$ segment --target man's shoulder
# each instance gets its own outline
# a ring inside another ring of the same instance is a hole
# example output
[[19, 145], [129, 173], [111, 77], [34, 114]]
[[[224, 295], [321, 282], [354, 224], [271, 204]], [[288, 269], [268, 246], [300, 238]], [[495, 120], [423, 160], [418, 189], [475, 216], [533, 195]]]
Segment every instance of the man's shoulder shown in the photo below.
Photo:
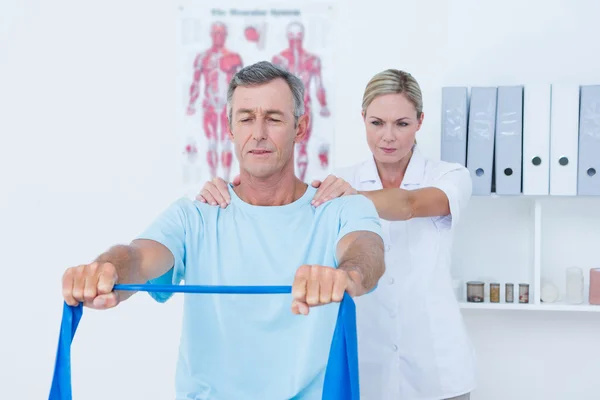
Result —
[[182, 220], [188, 220], [195, 219], [213, 212], [220, 207], [216, 206], [213, 206], [185, 196], [184, 196], [177, 199], [171, 203], [167, 210], [169, 212], [174, 216], [178, 216]]
[[378, 215], [375, 207], [371, 200], [369, 200], [366, 196], [359, 194], [354, 195], [348, 195], [339, 197], [328, 201], [319, 207], [324, 207], [324, 212], [335, 213], [339, 216], [342, 215], [360, 218], [367, 216], [376, 216]]

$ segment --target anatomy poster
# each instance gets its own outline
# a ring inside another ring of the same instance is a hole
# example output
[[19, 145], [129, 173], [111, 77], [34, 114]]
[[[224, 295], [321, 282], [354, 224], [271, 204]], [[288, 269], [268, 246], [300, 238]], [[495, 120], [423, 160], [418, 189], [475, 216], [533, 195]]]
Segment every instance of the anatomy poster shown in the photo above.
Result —
[[256, 7], [243, 0], [237, 5], [214, 7], [198, 4], [184, 4], [179, 7], [178, 77], [180, 96], [178, 111], [178, 126], [181, 154], [182, 178], [188, 194], [196, 194], [203, 183], [217, 176], [229, 181], [240, 171], [229, 136], [227, 114], [227, 87], [233, 75], [241, 68], [259, 61], [267, 60], [282, 66], [299, 77], [305, 85], [305, 112], [310, 114], [309, 132], [305, 141], [296, 145], [295, 166], [297, 176], [306, 182], [330, 173], [334, 133], [333, 96], [333, 8], [331, 3], [288, 2]]

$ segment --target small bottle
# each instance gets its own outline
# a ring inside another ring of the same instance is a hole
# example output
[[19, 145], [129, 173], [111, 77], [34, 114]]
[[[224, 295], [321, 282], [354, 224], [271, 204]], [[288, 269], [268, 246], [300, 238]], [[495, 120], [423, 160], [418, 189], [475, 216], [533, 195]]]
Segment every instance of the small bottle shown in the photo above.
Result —
[[589, 303], [592, 305], [600, 305], [600, 268], [590, 268], [590, 276], [589, 299]]
[[582, 269], [577, 267], [569, 267], [566, 271], [566, 302], [569, 304], [582, 304], [583, 300], [584, 282]]
[[519, 283], [519, 303], [529, 303], [529, 284], [525, 284], [521, 283], [520, 285]]
[[514, 301], [514, 284], [510, 283], [507, 283], [505, 286], [505, 302], [508, 303], [513, 303]]
[[484, 282], [478, 281], [471, 281], [467, 283], [467, 301], [470, 302], [480, 303], [484, 301]]
[[500, 284], [498, 283], [490, 283], [490, 302], [493, 303], [499, 303], [500, 299]]

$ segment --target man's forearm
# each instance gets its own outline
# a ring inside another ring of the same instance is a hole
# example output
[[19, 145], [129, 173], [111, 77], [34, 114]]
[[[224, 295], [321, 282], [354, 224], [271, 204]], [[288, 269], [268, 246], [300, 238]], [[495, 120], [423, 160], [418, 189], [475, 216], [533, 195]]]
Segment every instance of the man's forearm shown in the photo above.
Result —
[[373, 289], [385, 271], [384, 248], [382, 238], [371, 232], [359, 232], [347, 246], [339, 263], [338, 269], [347, 271], [351, 278], [359, 287], [358, 293], [351, 293], [356, 296], [363, 295]]

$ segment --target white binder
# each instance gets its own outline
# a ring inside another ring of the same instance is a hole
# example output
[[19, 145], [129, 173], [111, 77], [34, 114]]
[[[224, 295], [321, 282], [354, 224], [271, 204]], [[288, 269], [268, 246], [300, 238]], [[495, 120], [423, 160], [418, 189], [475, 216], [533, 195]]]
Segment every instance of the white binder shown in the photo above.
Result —
[[495, 192], [499, 195], [520, 195], [522, 192], [522, 131], [523, 109], [523, 86], [499, 86], [497, 93], [497, 107], [494, 163], [495, 179]]
[[578, 143], [579, 109], [579, 84], [552, 84], [551, 93], [551, 124], [550, 147], [550, 194], [557, 196], [577, 196]]
[[442, 87], [442, 112], [441, 147], [441, 160], [447, 162], [458, 163], [466, 167], [467, 146], [468, 98], [468, 87]]
[[587, 85], [581, 87], [580, 98], [579, 152], [578, 183], [578, 195], [600, 195], [600, 85]]
[[492, 191], [493, 162], [496, 126], [497, 87], [472, 87], [469, 108], [469, 116], [467, 138], [467, 168], [471, 175], [473, 188], [471, 193], [475, 196], [481, 196], [490, 195]]
[[551, 102], [551, 86], [547, 84], [527, 84], [524, 88], [523, 127], [523, 195], [549, 195], [550, 170], [550, 124]]

